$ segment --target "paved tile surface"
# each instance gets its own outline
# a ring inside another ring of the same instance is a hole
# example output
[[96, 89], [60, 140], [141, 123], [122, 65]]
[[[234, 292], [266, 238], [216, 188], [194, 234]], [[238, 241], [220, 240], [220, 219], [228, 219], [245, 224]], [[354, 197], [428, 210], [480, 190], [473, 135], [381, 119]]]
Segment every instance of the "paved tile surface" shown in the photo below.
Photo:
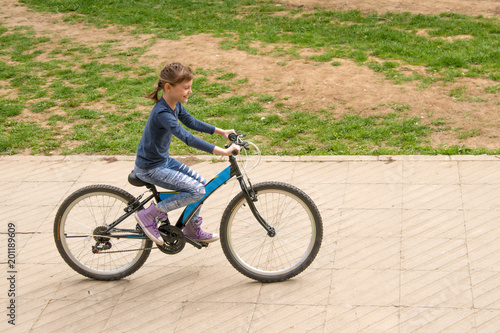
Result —
[[[122, 187], [136, 196], [143, 191], [127, 184], [126, 176], [133, 167], [133, 157], [52, 157], [2, 156], [0, 160], [1, 265], [0, 282], [1, 317], [0, 332], [193, 332], [197, 331], [228, 332], [499, 332], [500, 326], [500, 159], [494, 156], [402, 156], [360, 157], [356, 156], [284, 158], [266, 157], [251, 174], [253, 183], [266, 180], [278, 180], [292, 183], [307, 192], [319, 206], [324, 222], [323, 246], [317, 258], [307, 270], [292, 280], [275, 284], [263, 284], [251, 281], [232, 268], [225, 258], [218, 243], [200, 251], [188, 245], [181, 254], [170, 256], [155, 251], [139, 271], [121, 281], [101, 282], [84, 278], [69, 268], [60, 257], [53, 242], [52, 227], [55, 213], [64, 198], [77, 189], [90, 184], [103, 183]], [[212, 196], [203, 211], [205, 229], [216, 231], [224, 208], [239, 189], [234, 180]], [[9, 306], [8, 223], [15, 223], [17, 256], [15, 270], [16, 327], [8, 323]], [[226, 164], [205, 159], [193, 167], [207, 178], [213, 177]]]

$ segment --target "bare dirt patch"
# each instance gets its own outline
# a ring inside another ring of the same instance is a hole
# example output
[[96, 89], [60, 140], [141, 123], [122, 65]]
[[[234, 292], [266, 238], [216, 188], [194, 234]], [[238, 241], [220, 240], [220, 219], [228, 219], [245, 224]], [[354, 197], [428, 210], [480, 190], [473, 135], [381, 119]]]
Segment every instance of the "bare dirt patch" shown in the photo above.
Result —
[[326, 9], [345, 10], [360, 10], [364, 12], [376, 12], [380, 13], [391, 12], [407, 12], [424, 14], [459, 13], [475, 16], [482, 15], [485, 17], [500, 17], [500, 3], [496, 0], [437, 0], [435, 1], [427, 0], [336, 0], [284, 0], [281, 2], [297, 6], [303, 6], [307, 8], [313, 8], [316, 6]]
[[[462, 78], [447, 84], [437, 84], [421, 90], [415, 82], [397, 85], [366, 67], [360, 66], [349, 60], [339, 59], [340, 66], [322, 63], [316, 63], [302, 59], [286, 59], [265, 55], [253, 55], [237, 50], [221, 50], [220, 39], [204, 34], [185, 37], [179, 40], [157, 40], [141, 58], [141, 63], [160, 69], [166, 63], [178, 61], [188, 64], [194, 68], [218, 68], [237, 73], [239, 78], [248, 78], [248, 83], [239, 89], [238, 94], [271, 94], [277, 96], [276, 100], [294, 108], [311, 112], [327, 110], [339, 116], [345, 113], [353, 113], [365, 115], [393, 112], [403, 105], [405, 115], [416, 117], [423, 123], [430, 124], [443, 120], [455, 130], [445, 134], [438, 132], [432, 135], [431, 141], [434, 146], [455, 145], [465, 145], [471, 148], [478, 147], [498, 149], [500, 141], [500, 111], [498, 94], [487, 94], [485, 88], [499, 83], [485, 79]], [[92, 44], [119, 38], [117, 45], [125, 47], [148, 45], [155, 36], [118, 33], [116, 27], [100, 29], [82, 24], [64, 24], [61, 14], [46, 14], [31, 12], [14, 0], [1, 0], [2, 13], [0, 17], [5, 26], [28, 25], [33, 27], [37, 34], [49, 36], [54, 39], [69, 38], [77, 42]], [[498, 1], [433, 0], [411, 1], [363, 1], [289, 0], [285, 2], [295, 6], [321, 6], [328, 9], [359, 9], [365, 11], [409, 11], [418, 13], [463, 12], [470, 15], [500, 16]], [[461, 87], [467, 94], [458, 99], [450, 92]], [[425, 68], [408, 65], [408, 72], [425, 72]]]

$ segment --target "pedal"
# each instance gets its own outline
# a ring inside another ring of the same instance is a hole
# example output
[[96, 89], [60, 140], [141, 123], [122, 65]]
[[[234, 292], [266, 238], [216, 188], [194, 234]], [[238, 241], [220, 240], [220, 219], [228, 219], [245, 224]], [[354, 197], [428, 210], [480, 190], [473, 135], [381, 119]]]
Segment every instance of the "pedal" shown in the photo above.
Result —
[[204, 247], [208, 247], [209, 243], [201, 242], [196, 241], [186, 236], [185, 238], [188, 243], [197, 248], [200, 249]]

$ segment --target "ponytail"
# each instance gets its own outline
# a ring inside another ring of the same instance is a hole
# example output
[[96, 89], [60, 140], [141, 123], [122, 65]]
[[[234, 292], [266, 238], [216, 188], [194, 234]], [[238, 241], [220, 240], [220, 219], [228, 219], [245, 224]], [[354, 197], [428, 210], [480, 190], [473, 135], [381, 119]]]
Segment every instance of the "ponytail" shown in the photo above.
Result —
[[158, 92], [162, 91], [163, 89], [161, 82], [162, 81], [158, 81], [158, 83], [155, 88], [153, 92], [149, 94], [145, 94], [144, 97], [151, 99], [156, 103], [159, 101], [158, 94]]

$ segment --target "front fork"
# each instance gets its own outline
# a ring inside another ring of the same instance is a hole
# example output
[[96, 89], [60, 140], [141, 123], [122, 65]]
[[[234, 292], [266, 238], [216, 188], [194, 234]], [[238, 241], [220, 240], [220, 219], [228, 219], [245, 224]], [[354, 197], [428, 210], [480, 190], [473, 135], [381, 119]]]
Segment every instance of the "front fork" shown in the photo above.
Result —
[[232, 170], [238, 181], [248, 204], [252, 213], [261, 226], [266, 230], [269, 237], [275, 237], [276, 233], [275, 229], [268, 224], [258, 211], [254, 203], [258, 201], [257, 195], [249, 178], [248, 181], [248, 185], [247, 185], [234, 157], [232, 156], [229, 158], [232, 166]]

